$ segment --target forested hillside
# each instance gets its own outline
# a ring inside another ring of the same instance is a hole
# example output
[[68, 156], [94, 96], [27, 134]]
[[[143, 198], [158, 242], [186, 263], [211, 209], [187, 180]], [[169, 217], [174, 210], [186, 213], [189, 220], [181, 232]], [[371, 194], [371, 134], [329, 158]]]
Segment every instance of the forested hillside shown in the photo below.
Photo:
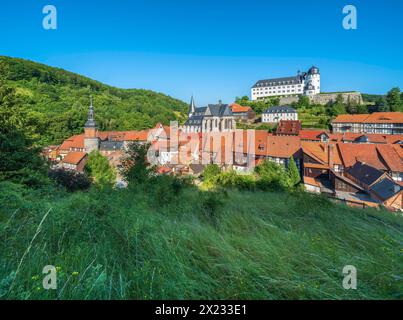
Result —
[[109, 86], [88, 78], [60, 69], [21, 59], [0, 56], [0, 62], [6, 70], [9, 85], [15, 86], [19, 102], [27, 113], [28, 121], [27, 129], [30, 136], [36, 138], [40, 145], [59, 143], [67, 137], [81, 132], [86, 118], [90, 96], [93, 95], [96, 111], [96, 119], [101, 130], [128, 130], [149, 128], [160, 122], [168, 124], [170, 120], [182, 120], [187, 107], [186, 103], [168, 96], [148, 90], [136, 89], [121, 89]]

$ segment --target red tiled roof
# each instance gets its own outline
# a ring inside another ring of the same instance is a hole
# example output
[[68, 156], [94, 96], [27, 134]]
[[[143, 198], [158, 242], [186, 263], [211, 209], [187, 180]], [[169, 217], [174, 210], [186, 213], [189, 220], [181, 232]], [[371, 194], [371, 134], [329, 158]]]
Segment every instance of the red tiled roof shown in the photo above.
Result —
[[[148, 130], [143, 130], [139, 131], [134, 130], [130, 131], [97, 131], [97, 137], [104, 141], [109, 139], [116, 141], [132, 141], [136, 140], [141, 141], [147, 141], [148, 135]], [[65, 140], [64, 141], [59, 148], [59, 150], [66, 151], [73, 149], [84, 149], [84, 139], [85, 137], [83, 133], [79, 135], [75, 135]]]
[[370, 123], [403, 123], [403, 112], [375, 112], [371, 114], [370, 114], [366, 120], [365, 121], [365, 122]]
[[384, 160], [391, 171], [399, 172], [403, 172], [403, 165], [402, 158], [392, 145], [386, 145], [380, 144], [382, 145], [377, 145], [377, 149], [383, 159]]
[[302, 127], [301, 122], [297, 120], [281, 120], [276, 131], [276, 134], [294, 135], [298, 135]]
[[69, 150], [72, 148], [76, 148], [83, 149], [84, 147], [84, 134], [80, 134], [82, 135], [76, 135], [69, 138], [64, 141], [59, 148], [59, 150]]
[[[337, 144], [333, 143], [323, 143], [303, 141], [301, 143], [303, 152], [315, 160], [324, 165], [329, 166], [329, 145], [332, 149], [331, 154], [331, 159], [332, 163], [338, 165], [342, 165], [343, 163], [340, 156], [339, 150]], [[308, 166], [305, 163], [304, 166]]]
[[311, 177], [305, 176], [303, 178], [304, 183], [307, 184], [315, 186], [320, 187], [321, 185], [317, 180]]
[[266, 154], [267, 156], [283, 158], [290, 158], [300, 150], [301, 146], [301, 142], [299, 137], [295, 136], [267, 136], [267, 149]]
[[368, 118], [368, 114], [353, 114], [355, 115], [347, 114], [343, 114], [339, 115], [331, 122], [336, 123], [363, 123]]
[[338, 147], [340, 151], [343, 162], [345, 167], [350, 167], [354, 165], [358, 161], [369, 164], [377, 169], [381, 170], [385, 170], [387, 169], [380, 159], [376, 149], [376, 145], [372, 144], [361, 144], [359, 145], [347, 143], [338, 143]]
[[392, 145], [398, 155], [402, 160], [403, 157], [403, 145], [397, 144], [393, 145]]
[[157, 172], [160, 174], [164, 174], [168, 173], [172, 171], [172, 169], [167, 167], [161, 166], [159, 168], [158, 166]]
[[251, 107], [247, 106], [242, 106], [236, 103], [233, 104], [229, 106], [231, 107], [233, 113], [249, 112], [251, 109], [252, 111]]
[[84, 152], [77, 152], [74, 151], [70, 152], [64, 157], [63, 162], [66, 163], [77, 165], [85, 158], [87, 154]]
[[319, 141], [320, 139], [320, 135], [323, 133], [325, 133], [329, 135], [329, 133], [324, 130], [300, 130], [299, 135], [299, 136], [301, 139], [302, 140], [315, 140]]
[[328, 161], [328, 145], [324, 143], [302, 141], [301, 143], [303, 151], [306, 154], [317, 161], [323, 164], [327, 163]]
[[401, 155], [397, 150], [397, 145], [383, 144], [360, 144], [360, 145], [345, 143], [337, 143], [338, 147], [340, 151], [343, 162], [346, 168], [354, 165], [358, 161], [365, 163], [377, 169], [387, 171], [387, 170], [403, 172], [402, 158]]
[[375, 112], [371, 114], [354, 114], [356, 115], [345, 114], [339, 115], [336, 119], [331, 122], [336, 123], [403, 123], [403, 112]]

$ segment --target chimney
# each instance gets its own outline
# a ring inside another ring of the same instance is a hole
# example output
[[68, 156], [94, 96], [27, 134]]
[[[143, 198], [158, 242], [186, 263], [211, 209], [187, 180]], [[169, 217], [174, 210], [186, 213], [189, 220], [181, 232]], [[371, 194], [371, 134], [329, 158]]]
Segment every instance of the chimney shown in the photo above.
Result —
[[333, 161], [334, 159], [333, 154], [333, 150], [334, 146], [333, 145], [329, 143], [328, 146], [328, 161], [329, 169], [332, 170], [333, 168]]

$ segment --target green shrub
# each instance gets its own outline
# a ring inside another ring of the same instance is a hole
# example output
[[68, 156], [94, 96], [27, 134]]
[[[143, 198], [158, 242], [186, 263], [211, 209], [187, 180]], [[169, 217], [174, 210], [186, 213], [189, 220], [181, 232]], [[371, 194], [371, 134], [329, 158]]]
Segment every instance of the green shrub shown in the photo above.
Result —
[[73, 170], [69, 170], [58, 168], [59, 169], [50, 170], [49, 177], [53, 180], [59, 185], [67, 189], [67, 191], [72, 192], [82, 190], [88, 190], [91, 185], [91, 181], [86, 174]]

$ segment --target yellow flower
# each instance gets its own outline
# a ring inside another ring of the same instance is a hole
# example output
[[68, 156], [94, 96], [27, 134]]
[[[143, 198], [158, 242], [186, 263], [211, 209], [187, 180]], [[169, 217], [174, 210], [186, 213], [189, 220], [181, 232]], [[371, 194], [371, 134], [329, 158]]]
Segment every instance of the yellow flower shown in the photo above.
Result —
[[56, 271], [59, 271], [57, 272], [61, 271], [62, 268], [59, 266], [57, 266], [56, 269]]
[[71, 274], [74, 276], [78, 276], [79, 272], [75, 271]]
[[31, 277], [32, 281], [33, 279], [34, 281], [39, 279], [39, 276], [37, 275], [35, 275]]

